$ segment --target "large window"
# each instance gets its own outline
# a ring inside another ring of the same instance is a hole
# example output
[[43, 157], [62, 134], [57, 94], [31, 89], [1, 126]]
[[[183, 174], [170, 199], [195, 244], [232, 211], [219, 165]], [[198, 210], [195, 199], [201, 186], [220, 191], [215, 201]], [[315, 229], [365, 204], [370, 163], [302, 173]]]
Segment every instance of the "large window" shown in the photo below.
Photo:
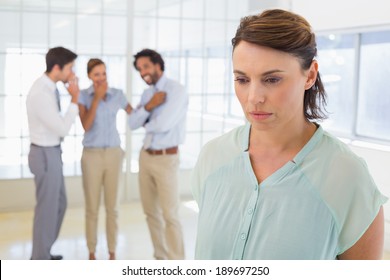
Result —
[[[233, 96], [230, 42], [241, 17], [247, 13], [247, 3], [233, 0], [129, 0], [20, 0], [0, 2], [0, 97], [0, 179], [31, 177], [27, 162], [27, 156], [29, 149], [29, 140], [25, 102], [28, 91], [34, 80], [45, 71], [44, 56], [48, 48], [60, 45], [75, 51], [79, 56], [76, 62], [76, 73], [80, 79], [80, 88], [89, 87], [89, 81], [86, 75], [86, 63], [90, 57], [100, 57], [106, 62], [109, 82], [111, 86], [131, 90], [127, 94], [134, 107], [139, 102], [142, 91], [146, 86], [134, 69], [128, 74], [126, 70], [128, 65], [133, 63], [126, 58], [143, 48], [154, 48], [162, 54], [166, 62], [166, 72], [168, 76], [179, 81], [185, 86], [190, 97], [186, 141], [181, 150], [181, 168], [191, 168], [194, 164], [201, 148], [207, 141], [244, 122], [242, 115]], [[80, 175], [80, 161], [82, 146], [83, 129], [78, 118], [63, 144], [64, 174], [68, 176]], [[131, 171], [138, 172], [138, 157], [145, 131], [140, 129], [130, 133], [130, 142], [126, 140], [126, 114], [120, 114], [117, 126], [120, 131], [123, 147], [128, 149]], [[62, 108], [67, 108], [70, 99], [64, 88], [60, 88]], [[126, 82], [128, 75], [132, 76], [129, 86]], [[131, 147], [124, 147], [124, 143], [131, 143]], [[130, 23], [134, 30], [127, 30]], [[126, 45], [129, 37], [132, 45]]]
[[[0, 1], [0, 135], [0, 179], [32, 177], [26, 161], [29, 148], [29, 136], [25, 103], [27, 94], [32, 84], [45, 70], [45, 55], [49, 47], [63, 46], [76, 52], [79, 56], [76, 62], [75, 70], [80, 79], [80, 88], [85, 88], [89, 86], [89, 81], [86, 74], [86, 64], [89, 58], [94, 57], [102, 58], [107, 64], [108, 77], [110, 86], [126, 89], [127, 11], [127, 0], [44, 0], [36, 1], [28, 0]], [[77, 119], [63, 145], [64, 174], [68, 176], [80, 175], [80, 162], [82, 147], [81, 143], [83, 132], [79, 119]], [[70, 97], [60, 83], [61, 101], [62, 108], [66, 109], [70, 101]], [[123, 141], [126, 128], [123, 115], [118, 118], [118, 125]]]
[[326, 107], [329, 117], [324, 124], [327, 128], [339, 134], [347, 134], [344, 136], [350, 136], [351, 134], [353, 121], [355, 118], [356, 99], [355, 94], [356, 89], [354, 88], [356, 61], [355, 62], [356, 50], [356, 35], [340, 35], [330, 34], [325, 36], [320, 36], [317, 38], [318, 50], [319, 71], [328, 96], [328, 102]]
[[361, 35], [361, 58], [359, 72], [359, 81], [358, 94], [359, 92], [358, 106], [357, 129], [356, 127], [357, 134], [366, 137], [390, 141], [390, 69], [389, 65], [390, 59], [390, 31], [366, 33]]
[[389, 122], [390, 118], [390, 94], [388, 90], [390, 86], [388, 61], [390, 61], [390, 31], [372, 31], [374, 32], [329, 34], [318, 36], [318, 42], [320, 71], [328, 96], [328, 103], [329, 119], [324, 122], [324, 126], [336, 134], [353, 140], [357, 139], [389, 144], [390, 136]]

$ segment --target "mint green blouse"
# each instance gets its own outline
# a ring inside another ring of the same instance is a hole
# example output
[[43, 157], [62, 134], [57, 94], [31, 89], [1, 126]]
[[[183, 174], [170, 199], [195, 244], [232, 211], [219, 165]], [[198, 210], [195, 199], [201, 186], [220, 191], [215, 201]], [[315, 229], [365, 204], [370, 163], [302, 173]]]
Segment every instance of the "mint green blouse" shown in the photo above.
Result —
[[199, 212], [195, 259], [312, 259], [334, 259], [355, 244], [364, 233], [377, 215], [381, 205], [388, 199], [380, 193], [368, 171], [365, 162], [354, 154], [346, 145], [326, 132], [319, 126], [316, 132], [294, 159], [286, 164], [259, 184], [252, 169], [248, 151], [250, 123], [211, 141], [203, 147], [192, 175], [192, 192], [199, 206]]

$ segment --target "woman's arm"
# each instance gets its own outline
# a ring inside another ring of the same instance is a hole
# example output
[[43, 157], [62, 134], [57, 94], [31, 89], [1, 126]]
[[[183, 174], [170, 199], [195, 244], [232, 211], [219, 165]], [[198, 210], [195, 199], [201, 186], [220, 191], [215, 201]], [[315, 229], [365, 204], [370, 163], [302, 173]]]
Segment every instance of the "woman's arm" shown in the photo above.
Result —
[[98, 106], [98, 102], [95, 102], [95, 99], [94, 99], [89, 110], [83, 105], [81, 104], [79, 104], [79, 114], [82, 125], [85, 131], [89, 131], [91, 128], [93, 124], [96, 114], [96, 110]]
[[377, 216], [363, 235], [354, 245], [342, 254], [338, 256], [338, 259], [343, 260], [377, 260], [383, 258], [384, 234], [384, 220], [383, 207], [381, 206]]
[[81, 122], [84, 129], [86, 131], [90, 130], [92, 126], [96, 116], [96, 113], [100, 100], [103, 99], [107, 91], [108, 86], [106, 82], [99, 85], [94, 85], [94, 91], [95, 89], [94, 97], [91, 104], [91, 106], [88, 110], [84, 105], [80, 104], [79, 105], [79, 113]]

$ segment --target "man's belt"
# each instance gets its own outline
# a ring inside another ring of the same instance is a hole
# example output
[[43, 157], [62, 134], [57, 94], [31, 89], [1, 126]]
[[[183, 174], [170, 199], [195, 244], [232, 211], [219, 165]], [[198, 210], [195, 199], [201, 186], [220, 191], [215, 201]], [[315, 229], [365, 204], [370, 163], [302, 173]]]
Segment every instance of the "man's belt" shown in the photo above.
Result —
[[156, 150], [148, 149], [145, 151], [147, 152], [151, 155], [158, 155], [173, 154], [177, 154], [178, 152], [178, 146], [174, 146], [176, 147], [165, 148], [167, 149]]

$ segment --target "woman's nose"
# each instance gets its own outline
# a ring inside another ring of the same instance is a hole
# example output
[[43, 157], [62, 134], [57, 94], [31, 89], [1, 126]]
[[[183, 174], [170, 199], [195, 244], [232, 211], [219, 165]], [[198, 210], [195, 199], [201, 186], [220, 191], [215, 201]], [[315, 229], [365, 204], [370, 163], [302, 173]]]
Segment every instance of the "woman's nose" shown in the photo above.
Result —
[[255, 84], [253, 84], [249, 87], [248, 100], [249, 102], [253, 104], [264, 103], [265, 99], [265, 92], [263, 88], [259, 85]]

